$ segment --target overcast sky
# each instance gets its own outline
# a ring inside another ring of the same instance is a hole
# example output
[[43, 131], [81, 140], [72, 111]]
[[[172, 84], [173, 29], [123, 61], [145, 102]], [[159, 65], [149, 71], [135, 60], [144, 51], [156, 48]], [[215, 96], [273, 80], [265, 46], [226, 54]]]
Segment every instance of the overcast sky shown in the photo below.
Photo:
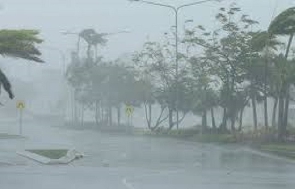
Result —
[[[137, 2], [131, 2], [127, 0], [0, 0], [1, 7], [0, 16], [0, 29], [25, 28], [39, 29], [42, 37], [45, 41], [42, 47], [43, 56], [47, 63], [44, 67], [61, 67], [60, 54], [57, 50], [52, 50], [52, 48], [60, 49], [69, 57], [69, 52], [75, 48], [77, 37], [70, 35], [62, 35], [61, 32], [66, 30], [78, 32], [86, 28], [93, 28], [100, 32], [114, 32], [122, 30], [129, 29], [132, 33], [109, 36], [109, 41], [107, 47], [102, 48], [100, 52], [108, 59], [113, 59], [125, 53], [130, 53], [141, 48], [142, 44], [149, 38], [151, 40], [159, 40], [170, 27], [174, 25], [174, 19], [172, 10], [161, 7], [153, 6]], [[294, 5], [294, 0], [236, 0], [235, 2], [240, 6], [245, 13], [250, 15], [252, 19], [258, 20], [261, 24], [261, 29], [266, 29], [269, 24], [273, 12], [276, 15], [283, 10]], [[234, 0], [224, 0], [220, 3], [208, 3], [196, 6], [188, 7], [182, 10], [179, 15], [179, 21], [180, 31], [183, 26], [185, 20], [191, 19], [194, 21], [190, 26], [202, 24], [207, 27], [214, 27], [214, 16], [219, 8], [234, 1]], [[22, 70], [27, 75], [31, 75], [32, 70], [25, 66], [21, 66], [25, 61], [20, 60], [16, 61], [9, 59], [1, 59], [1, 62], [19, 62], [14, 64], [5, 63], [4, 67], [17, 71]], [[193, 0], [154, 0], [154, 2], [160, 2], [177, 6], [195, 1]], [[33, 70], [39, 66], [34, 66]]]

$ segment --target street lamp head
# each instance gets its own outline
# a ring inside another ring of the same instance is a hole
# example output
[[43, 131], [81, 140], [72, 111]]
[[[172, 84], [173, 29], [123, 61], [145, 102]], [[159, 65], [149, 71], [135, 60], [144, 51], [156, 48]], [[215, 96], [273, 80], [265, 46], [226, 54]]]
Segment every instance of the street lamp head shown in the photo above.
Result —
[[127, 33], [131, 33], [131, 29], [127, 28], [123, 30], [122, 31], [122, 32]]
[[73, 32], [69, 31], [61, 31], [60, 33], [64, 35], [77, 35], [78, 33]]
[[66, 35], [70, 32], [67, 31], [60, 31], [61, 34]]
[[193, 22], [193, 19], [189, 19], [184, 21], [186, 22], [184, 23], [189, 23]]

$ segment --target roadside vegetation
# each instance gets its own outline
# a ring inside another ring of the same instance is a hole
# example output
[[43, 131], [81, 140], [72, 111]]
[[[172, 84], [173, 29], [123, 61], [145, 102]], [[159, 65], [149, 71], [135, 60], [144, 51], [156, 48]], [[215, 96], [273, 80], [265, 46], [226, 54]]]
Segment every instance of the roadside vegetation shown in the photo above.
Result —
[[[132, 58], [120, 59], [113, 61], [106, 61], [99, 53], [99, 48], [106, 44], [107, 40], [93, 29], [86, 29], [80, 32], [79, 36], [87, 45], [84, 56], [79, 50], [72, 54], [72, 61], [67, 71], [66, 77], [74, 92], [73, 124], [78, 124], [83, 128], [85, 111], [92, 112], [96, 125], [108, 127], [121, 126], [122, 109], [127, 105], [144, 109], [147, 130], [135, 131], [136, 134], [193, 138], [197, 141], [212, 142], [272, 143], [281, 142], [291, 143], [295, 141], [293, 136], [292, 127], [288, 127], [289, 123], [289, 105], [294, 101], [295, 65], [295, 52], [292, 47], [293, 37], [295, 30], [295, 7], [286, 10], [273, 19], [268, 28], [262, 28], [258, 22], [245, 13], [236, 4], [232, 4], [228, 7], [220, 7], [215, 17], [215, 29], [199, 25], [189, 29], [184, 28], [183, 35], [180, 39], [180, 51], [177, 55], [179, 66], [177, 75], [175, 61], [175, 45], [171, 39], [175, 37], [175, 31], [167, 32], [160, 41], [147, 41], [142, 48], [133, 54]], [[176, 128], [190, 112], [202, 118], [200, 127], [194, 129]], [[252, 125], [250, 131], [246, 131], [243, 122], [244, 108], [252, 108]], [[216, 109], [222, 110], [222, 120], [216, 120]], [[263, 115], [258, 115], [257, 104], [263, 104]], [[263, 116], [264, 120], [263, 127], [258, 125], [258, 116]], [[155, 109], [160, 107], [160, 111], [156, 113]], [[274, 102], [270, 108], [270, 100]], [[272, 115], [268, 117], [270, 110]], [[293, 148], [285, 148], [289, 150]]]
[[[37, 45], [41, 43], [42, 43], [42, 41], [38, 36], [39, 32], [35, 30], [0, 30], [0, 53], [3, 57], [7, 57], [18, 58], [41, 63], [44, 61], [40, 59], [41, 53], [38, 49]], [[5, 74], [0, 67], [0, 89], [2, 88], [7, 92], [10, 99], [14, 99], [14, 96], [11, 85], [9, 80]]]

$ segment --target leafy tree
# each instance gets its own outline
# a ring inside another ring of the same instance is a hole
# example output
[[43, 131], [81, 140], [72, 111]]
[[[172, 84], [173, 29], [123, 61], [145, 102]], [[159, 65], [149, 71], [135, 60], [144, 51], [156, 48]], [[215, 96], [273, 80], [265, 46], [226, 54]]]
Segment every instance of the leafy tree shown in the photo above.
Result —
[[[279, 48], [282, 44], [276, 37], [276, 36], [270, 34], [266, 31], [257, 31], [259, 32], [254, 32], [251, 34], [252, 38], [250, 42], [250, 46], [251, 46], [253, 52], [258, 53], [259, 53], [258, 64], [262, 64], [264, 63], [264, 66], [260, 65], [260, 72], [256, 74], [258, 77], [260, 85], [260, 90], [264, 95], [264, 119], [265, 127], [268, 128], [268, 106], [267, 99], [270, 93], [269, 90], [269, 86], [273, 83], [271, 75], [271, 68], [275, 65], [271, 65], [274, 55]], [[260, 77], [257, 75], [262, 75], [265, 77]], [[276, 99], [276, 96], [273, 97]], [[254, 72], [250, 72], [248, 73], [252, 73]], [[275, 94], [277, 93], [272, 93]], [[274, 119], [273, 122], [275, 121]]]
[[79, 35], [87, 44], [87, 57], [90, 58], [91, 56], [91, 50], [93, 46], [95, 49], [95, 58], [97, 58], [97, 49], [98, 45], [105, 45], [107, 41], [104, 37], [104, 34], [100, 34], [98, 33], [93, 29], [83, 29], [79, 34]]
[[[7, 56], [15, 58], [19, 58], [37, 62], [43, 62], [40, 58], [41, 53], [36, 46], [36, 44], [39, 44], [43, 41], [36, 36], [40, 33], [38, 31], [32, 30], [0, 30], [0, 54], [3, 56]], [[0, 87], [3, 86], [4, 90], [9, 94], [9, 98], [15, 98], [11, 89], [11, 85], [9, 81], [1, 69], [0, 70]]]

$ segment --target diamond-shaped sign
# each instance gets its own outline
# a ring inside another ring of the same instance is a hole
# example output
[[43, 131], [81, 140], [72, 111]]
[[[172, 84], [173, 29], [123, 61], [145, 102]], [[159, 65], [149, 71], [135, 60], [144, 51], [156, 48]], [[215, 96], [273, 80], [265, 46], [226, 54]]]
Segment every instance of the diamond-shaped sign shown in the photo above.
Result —
[[24, 109], [25, 107], [25, 103], [22, 101], [18, 101], [16, 107], [19, 109]]
[[134, 110], [134, 108], [132, 106], [128, 105], [126, 105], [125, 111], [127, 116], [129, 117], [133, 114]]

